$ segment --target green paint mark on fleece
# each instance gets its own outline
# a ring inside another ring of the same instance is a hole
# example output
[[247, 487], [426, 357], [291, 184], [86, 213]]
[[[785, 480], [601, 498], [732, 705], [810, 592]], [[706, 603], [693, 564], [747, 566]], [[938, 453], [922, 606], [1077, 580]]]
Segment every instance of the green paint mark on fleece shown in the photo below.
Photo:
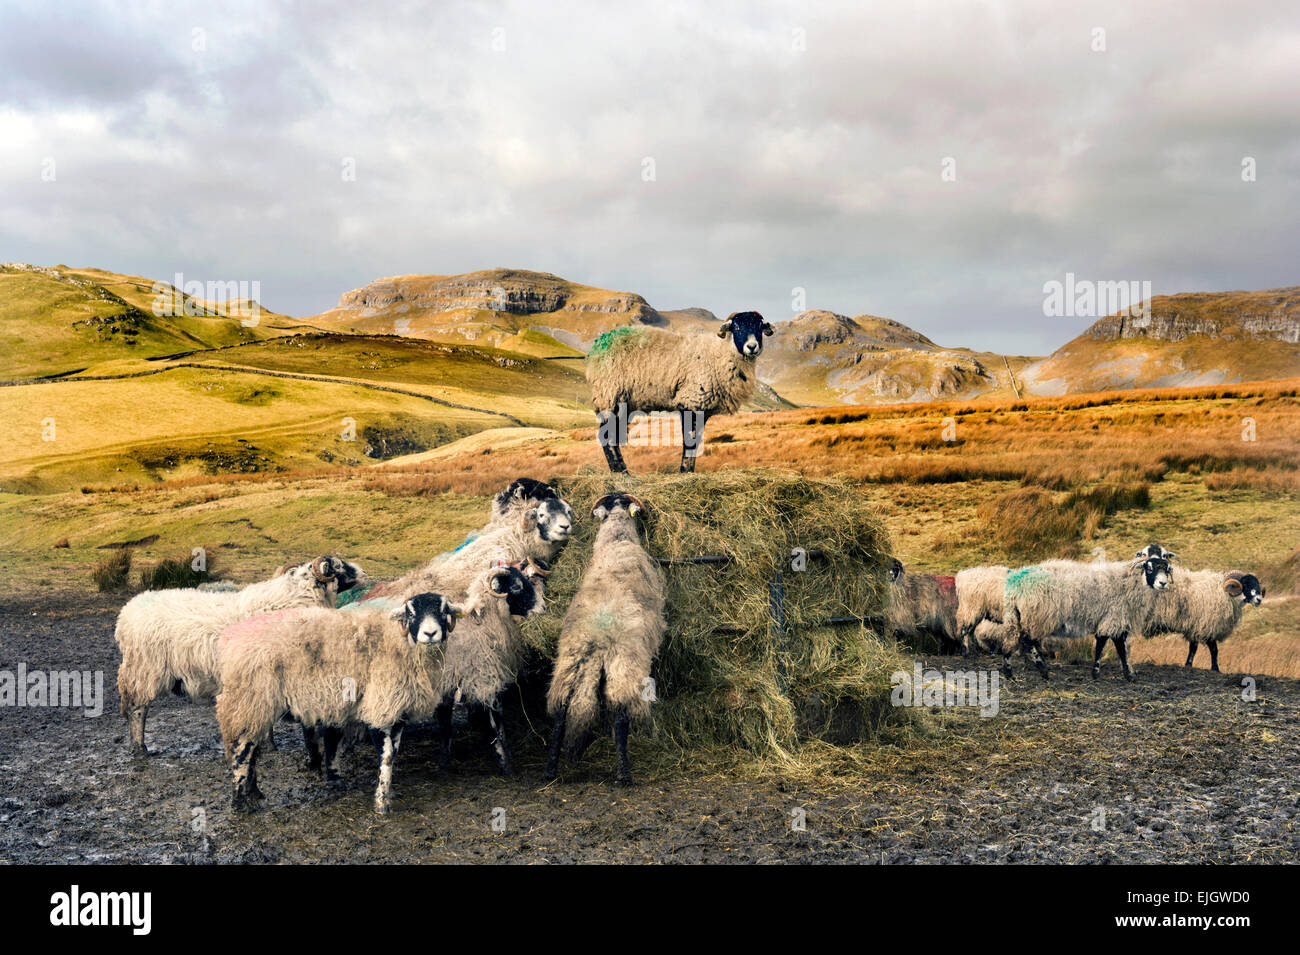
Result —
[[629, 326], [624, 326], [612, 329], [598, 336], [594, 341], [588, 354], [588, 358], [602, 358], [607, 356], [613, 351], [629, 343], [632, 338], [639, 335], [641, 329]]
[[1006, 592], [1022, 592], [1049, 577], [1048, 572], [1036, 566], [1027, 566], [1009, 573], [1006, 582]]
[[336, 596], [335, 608], [341, 608], [350, 604], [361, 601], [367, 593], [374, 588], [377, 584], [371, 584], [364, 587], [355, 587]]

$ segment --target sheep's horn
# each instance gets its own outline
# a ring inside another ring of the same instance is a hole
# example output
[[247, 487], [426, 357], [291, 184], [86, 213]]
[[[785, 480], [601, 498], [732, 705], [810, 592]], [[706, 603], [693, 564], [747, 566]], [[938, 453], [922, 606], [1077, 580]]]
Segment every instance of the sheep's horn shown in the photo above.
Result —
[[1224, 585], [1225, 592], [1232, 597], [1240, 596], [1243, 592], [1243, 587], [1240, 581], [1235, 579], [1230, 578], [1225, 580]]
[[630, 494], [623, 495], [628, 498], [633, 504], [643, 512], [646, 511], [646, 506], [642, 500], [635, 496]]
[[592, 506], [591, 511], [593, 517], [595, 514], [596, 510], [602, 507], [608, 507], [608, 502], [617, 495], [613, 494], [606, 494], [597, 500]]
[[312, 562], [311, 567], [312, 573], [318, 581], [327, 582], [334, 580], [337, 575], [327, 572], [331, 565], [329, 557], [318, 557]]
[[529, 556], [526, 560], [527, 567], [537, 576], [544, 578], [549, 577], [552, 572], [551, 568], [544, 561], [536, 560]]
[[488, 588], [489, 592], [500, 599], [504, 599], [509, 595], [505, 592], [499, 591], [492, 589], [491, 584], [492, 580], [503, 576], [508, 578], [510, 575], [510, 567], [499, 567], [489, 572], [487, 579], [489, 584]]
[[730, 318], [722, 323], [717, 332], [717, 337], [724, 338], [731, 333], [732, 327], [732, 323]]

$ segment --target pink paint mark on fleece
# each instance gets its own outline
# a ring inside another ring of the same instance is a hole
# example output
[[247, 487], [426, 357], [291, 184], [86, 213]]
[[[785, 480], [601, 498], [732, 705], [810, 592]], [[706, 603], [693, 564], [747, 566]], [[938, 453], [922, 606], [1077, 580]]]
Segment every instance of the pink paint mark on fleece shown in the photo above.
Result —
[[220, 641], [223, 646], [231, 642], [258, 636], [264, 632], [271, 624], [301, 613], [302, 608], [286, 608], [271, 613], [255, 616], [228, 626], [221, 632]]
[[937, 577], [940, 591], [942, 593], [950, 593], [955, 591], [955, 577], [951, 576], [943, 576], [941, 575]]

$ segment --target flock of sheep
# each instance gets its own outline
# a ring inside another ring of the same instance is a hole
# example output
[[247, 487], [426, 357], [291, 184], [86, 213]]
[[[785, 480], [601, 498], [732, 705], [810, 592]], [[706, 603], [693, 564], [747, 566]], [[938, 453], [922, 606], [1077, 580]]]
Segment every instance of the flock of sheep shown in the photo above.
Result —
[[1218, 671], [1218, 645], [1238, 627], [1245, 604], [1260, 605], [1266, 593], [1257, 576], [1239, 571], [1191, 571], [1172, 563], [1176, 555], [1155, 543], [1138, 551], [1130, 562], [1084, 562], [1053, 560], [1026, 567], [984, 566], [965, 569], [953, 576], [905, 572], [901, 562], [892, 561], [890, 625], [895, 634], [914, 639], [927, 634], [939, 638], [941, 652], [959, 650], [964, 656], [979, 650], [1003, 655], [1002, 672], [1010, 677], [1010, 657], [1018, 651], [1048, 677], [1044, 640], [1095, 636], [1093, 676], [1099, 676], [1101, 658], [1108, 640], [1114, 645], [1125, 679], [1134, 679], [1127, 655], [1130, 637], [1181, 633], [1190, 646], [1185, 666], [1191, 666], [1200, 644], [1209, 647], [1212, 671]]
[[[115, 633], [122, 655], [118, 686], [134, 753], [145, 756], [145, 722], [149, 704], [167, 692], [217, 700], [217, 716], [234, 781], [233, 807], [246, 812], [260, 804], [256, 762], [277, 721], [288, 716], [302, 724], [310, 767], [336, 783], [340, 745], [348, 728], [368, 728], [381, 760], [374, 808], [383, 814], [390, 808], [393, 765], [405, 724], [433, 719], [439, 732], [439, 767], [450, 767], [453, 707], [464, 703], [471, 719], [486, 720], [502, 774], [514, 774], [500, 703], [523, 663], [522, 618], [545, 611], [545, 577], [573, 532], [574, 512], [551, 485], [521, 477], [494, 498], [487, 523], [457, 548], [392, 581], [372, 585], [356, 564], [330, 555], [282, 569], [272, 578], [238, 590], [206, 589], [143, 592], [122, 608]], [[1106, 563], [1052, 561], [1013, 570], [1003, 566], [975, 567], [950, 576], [906, 572], [896, 559], [890, 567], [890, 628], [901, 637], [938, 636], [943, 650], [1000, 652], [1004, 674], [1018, 650], [1047, 677], [1044, 640], [1095, 635], [1094, 678], [1107, 640], [1114, 642], [1125, 677], [1132, 680], [1127, 651], [1130, 636], [1180, 632], [1189, 642], [1188, 666], [1203, 642], [1217, 671], [1217, 645], [1234, 631], [1246, 603], [1260, 604], [1265, 592], [1255, 575], [1186, 570], [1173, 564], [1174, 554], [1150, 544], [1129, 561]], [[665, 577], [642, 545], [636, 518], [646, 506], [630, 494], [607, 494], [591, 511], [601, 524], [585, 574], [562, 623], [547, 705], [555, 723], [544, 777], [554, 780], [564, 745], [579, 759], [606, 714], [613, 718], [618, 784], [631, 782], [627, 738], [631, 722], [649, 716], [651, 666], [665, 634]], [[731, 315], [713, 336], [683, 336], [651, 328], [616, 329], [596, 339], [587, 362], [602, 447], [611, 471], [624, 471], [621, 429], [606, 427], [629, 410], [680, 412], [684, 437], [681, 470], [692, 471], [708, 416], [736, 411], [755, 391], [755, 362], [772, 327], [755, 311]]]
[[[274, 723], [288, 716], [302, 725], [310, 767], [337, 783], [339, 747], [349, 727], [367, 728], [380, 758], [374, 809], [383, 814], [390, 809], [393, 763], [407, 723], [436, 719], [440, 738], [439, 765], [450, 767], [453, 706], [465, 703], [471, 717], [486, 717], [502, 774], [514, 775], [501, 710], [502, 692], [515, 682], [523, 658], [522, 618], [545, 611], [544, 591], [550, 565], [570, 539], [575, 513], [551, 485], [521, 477], [494, 498], [488, 522], [457, 548], [392, 581], [373, 585], [356, 564], [330, 555], [279, 570], [272, 578], [235, 591], [227, 588], [150, 591], [134, 597], [120, 612], [114, 634], [122, 654], [117, 683], [134, 753], [145, 756], [145, 722], [149, 704], [168, 691], [195, 698], [216, 696], [217, 717], [234, 782], [233, 805], [239, 811], [255, 810], [263, 797], [257, 781], [257, 755], [272, 742]], [[631, 783], [627, 738], [631, 721], [650, 715], [645, 685], [664, 634], [665, 579], [642, 545], [636, 520], [646, 506], [631, 494], [608, 494], [595, 503], [591, 513], [601, 524], [583, 581], [564, 618], [548, 703], [555, 727], [545, 776], [554, 779], [566, 740], [572, 758], [580, 758], [606, 713], [613, 719], [618, 761], [616, 783]]]

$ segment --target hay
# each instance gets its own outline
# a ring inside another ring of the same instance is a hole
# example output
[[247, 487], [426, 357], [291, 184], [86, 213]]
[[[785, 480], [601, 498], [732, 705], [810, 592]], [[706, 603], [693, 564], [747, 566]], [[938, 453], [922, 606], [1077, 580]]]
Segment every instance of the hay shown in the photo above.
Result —
[[[612, 490], [629, 491], [647, 503], [646, 538], [650, 554], [669, 559], [725, 554], [726, 564], [677, 563], [666, 566], [668, 633], [654, 669], [658, 701], [653, 708], [656, 738], [685, 751], [714, 746], [737, 747], [755, 755], [788, 759], [804, 738], [847, 743], [872, 738], [885, 726], [913, 719], [889, 704], [890, 674], [909, 665], [878, 633], [889, 592], [884, 567], [889, 549], [886, 529], [859, 494], [842, 483], [757, 468], [690, 475], [616, 475], [590, 470], [556, 482], [578, 511], [577, 533], [547, 583], [547, 602], [555, 610], [526, 624], [529, 643], [551, 661], [563, 614], [588, 565], [597, 523], [587, 515], [594, 500]], [[772, 625], [773, 579], [783, 588], [784, 630]], [[806, 571], [793, 571], [791, 552], [797, 546], [823, 555], [807, 559]], [[870, 618], [875, 625], [826, 626], [835, 617]], [[715, 633], [720, 625], [736, 632]]]

